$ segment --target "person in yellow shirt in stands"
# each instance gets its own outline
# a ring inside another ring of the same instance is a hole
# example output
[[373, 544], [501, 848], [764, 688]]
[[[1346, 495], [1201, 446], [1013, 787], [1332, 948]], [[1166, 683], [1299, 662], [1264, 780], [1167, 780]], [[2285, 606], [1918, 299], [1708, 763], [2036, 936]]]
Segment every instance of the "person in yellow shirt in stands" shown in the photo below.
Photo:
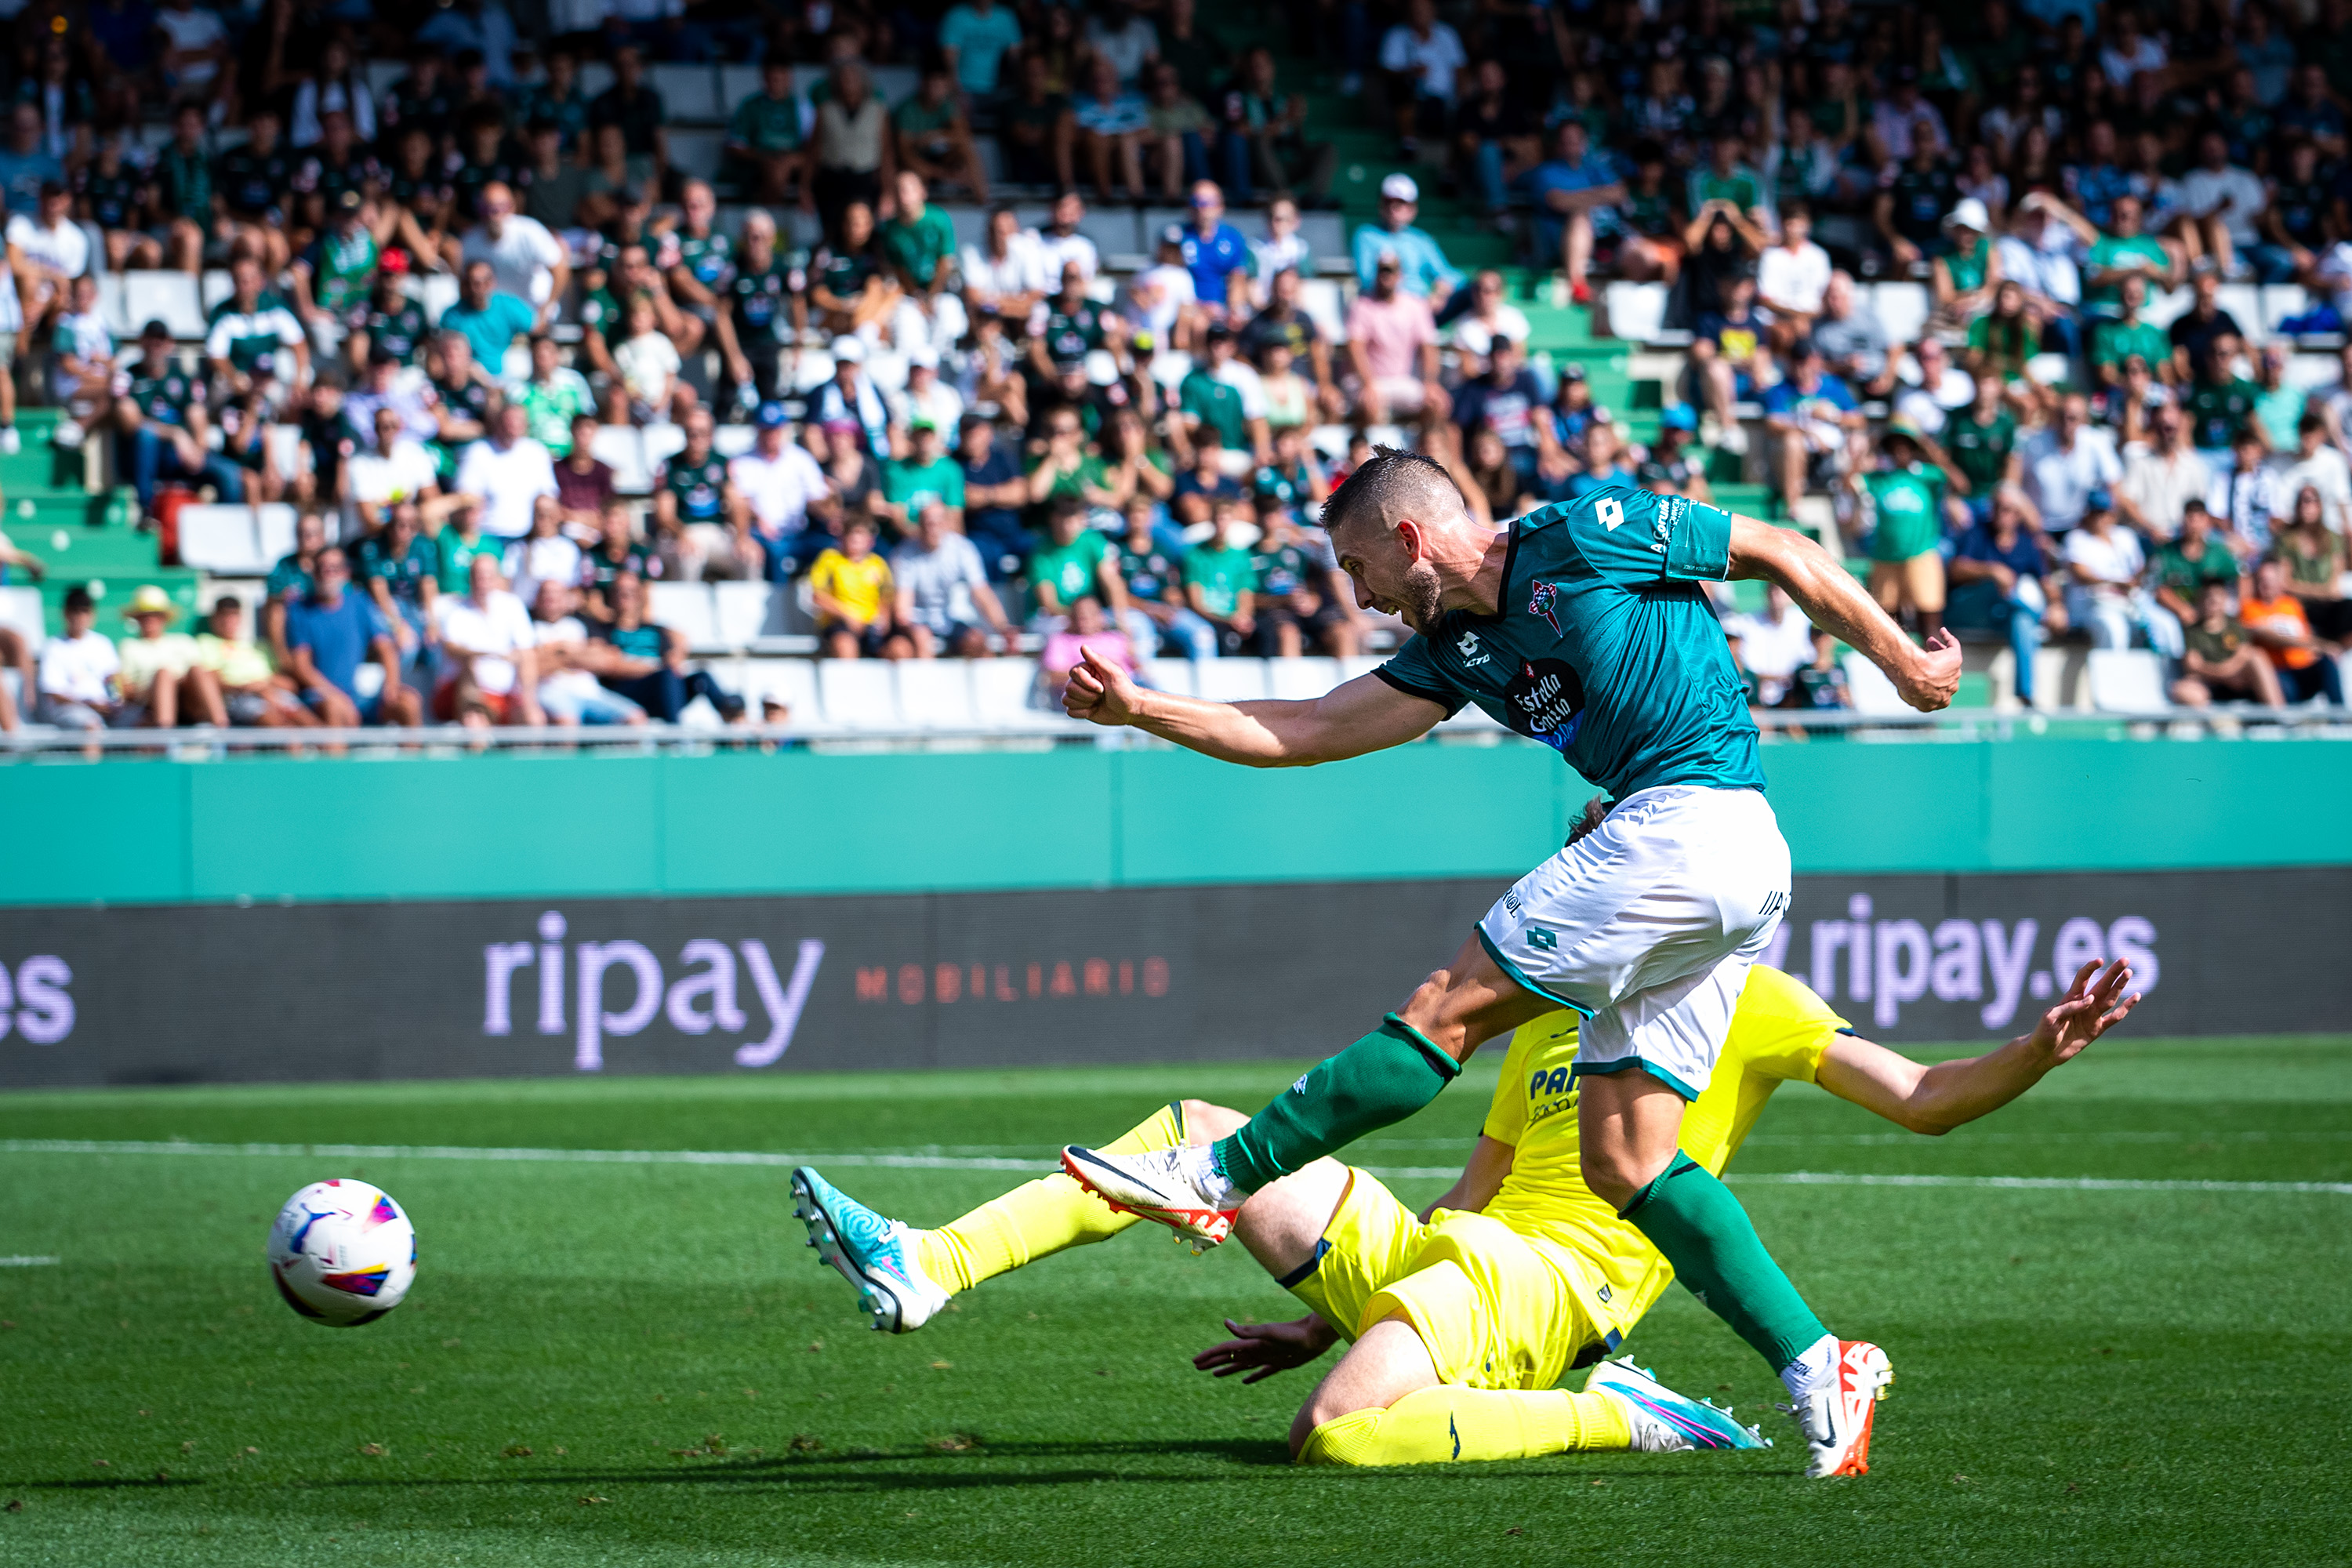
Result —
[[151, 584], [138, 588], [123, 616], [136, 626], [136, 635], [120, 641], [118, 682], [127, 709], [138, 711], [140, 723], [166, 730], [184, 721], [226, 725], [219, 688], [212, 674], [199, 664], [194, 638], [169, 629], [178, 611], [165, 590]]
[[895, 582], [887, 560], [875, 552], [876, 531], [873, 522], [859, 516], [845, 523], [839, 546], [826, 550], [816, 558], [808, 574], [824, 656], [833, 658], [880, 658], [903, 659], [912, 653], [911, 642], [894, 621]]
[[300, 700], [291, 681], [278, 676], [266, 651], [247, 634], [245, 605], [234, 595], [222, 595], [216, 602], [205, 631], [195, 636], [195, 667], [209, 671], [216, 683], [228, 721], [233, 724], [256, 727], [318, 727], [324, 722]]
[[[1613, 1353], [1673, 1278], [1672, 1268], [1637, 1228], [1589, 1191], [1580, 1171], [1574, 1064], [1580, 1018], [1562, 1009], [1516, 1031], [1481, 1134], [1454, 1187], [1417, 1215], [1370, 1173], [1326, 1157], [1251, 1195], [1233, 1231], [1268, 1272], [1311, 1310], [1292, 1323], [1225, 1324], [1234, 1336], [1194, 1357], [1202, 1371], [1255, 1380], [1314, 1361], [1342, 1339], [1355, 1342], [1299, 1410], [1289, 1436], [1299, 1463], [1387, 1465], [1522, 1458], [1575, 1450], [1672, 1451], [1761, 1447], [1761, 1437], [1712, 1405], [1683, 1396]], [[1718, 1174], [1782, 1082], [1808, 1081], [1913, 1131], [1934, 1136], [1998, 1109], [2079, 1053], [2132, 1010], [2129, 969], [2087, 963], [2032, 1031], [1981, 1057], [1926, 1066], [1854, 1036], [1843, 1019], [1792, 976], [1759, 965], [1745, 984], [1717, 1073], [1686, 1116], [1682, 1147], [1697, 1165]], [[823, 1260], [847, 1278], [877, 1327], [908, 1333], [979, 1282], [1069, 1247], [1103, 1240], [1133, 1224], [1060, 1173], [1029, 1183], [933, 1231], [918, 1230], [866, 1209], [804, 1166], [793, 1173], [796, 1209]], [[1163, 1108], [1108, 1148], [1126, 1152], [1213, 1141], [1242, 1122], [1240, 1113], [1190, 1100]], [[1866, 1431], [1839, 1474], [1867, 1472]], [[1555, 1386], [1573, 1369], [1594, 1367], [1580, 1392]]]

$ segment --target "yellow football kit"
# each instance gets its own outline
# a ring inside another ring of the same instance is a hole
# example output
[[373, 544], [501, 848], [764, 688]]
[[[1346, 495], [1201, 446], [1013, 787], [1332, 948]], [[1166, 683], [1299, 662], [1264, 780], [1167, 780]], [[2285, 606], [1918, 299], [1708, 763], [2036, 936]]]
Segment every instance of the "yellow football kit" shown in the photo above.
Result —
[[[1564, 1010], [1530, 1021], [1514, 1034], [1483, 1131], [1515, 1149], [1512, 1170], [1481, 1214], [1437, 1209], [1424, 1224], [1376, 1179], [1358, 1168], [1311, 1260], [1284, 1285], [1349, 1338], [1401, 1311], [1414, 1323], [1444, 1384], [1492, 1389], [1550, 1389], [1591, 1347], [1612, 1351], [1673, 1279], [1672, 1268], [1636, 1227], [1587, 1189], [1580, 1172], [1576, 1090], [1570, 1076], [1577, 1047], [1579, 1016]], [[1749, 972], [1713, 1080], [1685, 1115], [1681, 1146], [1692, 1160], [1718, 1176], [1781, 1081], [1814, 1079], [1822, 1056], [1846, 1022], [1798, 981], [1760, 964]]]

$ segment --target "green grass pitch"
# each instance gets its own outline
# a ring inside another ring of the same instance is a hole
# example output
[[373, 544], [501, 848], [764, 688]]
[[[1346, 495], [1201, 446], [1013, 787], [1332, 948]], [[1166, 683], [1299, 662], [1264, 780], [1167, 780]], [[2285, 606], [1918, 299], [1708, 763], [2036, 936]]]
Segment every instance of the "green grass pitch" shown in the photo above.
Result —
[[[1676, 1387], [1730, 1402], [1781, 1442], [1760, 1455], [1587, 1456], [1490, 1466], [1354, 1473], [1294, 1470], [1280, 1441], [1311, 1371], [1246, 1389], [1189, 1369], [1223, 1315], [1296, 1315], [1236, 1246], [1195, 1259], [1150, 1226], [987, 1285], [912, 1338], [872, 1334], [790, 1218], [785, 1171], [772, 1166], [288, 1154], [134, 1154], [32, 1151], [31, 1139], [806, 1152], [847, 1190], [918, 1224], [937, 1223], [1020, 1179], [1018, 1172], [825, 1162], [824, 1153], [1035, 1161], [1060, 1142], [1107, 1137], [1183, 1093], [1253, 1109], [1296, 1070], [1282, 1064], [1024, 1073], [151, 1090], [0, 1096], [0, 1563], [41, 1564], [1189, 1564], [1566, 1563], [2315, 1563], [2347, 1556], [2345, 1413], [2352, 1356], [2352, 1037], [2166, 1043], [2116, 1037], [2000, 1116], [1939, 1141], [1910, 1137], [1804, 1087], [1782, 1091], [1731, 1173], [1765, 1237], [1832, 1326], [1887, 1345], [1898, 1373], [1865, 1479], [1809, 1484], [1769, 1371], [1685, 1294], [1671, 1290], [1628, 1345]], [[268, 1221], [297, 1185], [335, 1173], [383, 1184], [417, 1220], [423, 1272], [406, 1304], [377, 1325], [337, 1332], [298, 1320], [275, 1299], [260, 1258]], [[1457, 1165], [1493, 1082], [1474, 1068], [1435, 1108], [1355, 1152], [1375, 1168]], [[2055, 1179], [2052, 1186], [1739, 1183], [1796, 1172]], [[1413, 1203], [1444, 1186], [1425, 1174], [1393, 1183]], [[2177, 1184], [2099, 1188], [2075, 1178]]]

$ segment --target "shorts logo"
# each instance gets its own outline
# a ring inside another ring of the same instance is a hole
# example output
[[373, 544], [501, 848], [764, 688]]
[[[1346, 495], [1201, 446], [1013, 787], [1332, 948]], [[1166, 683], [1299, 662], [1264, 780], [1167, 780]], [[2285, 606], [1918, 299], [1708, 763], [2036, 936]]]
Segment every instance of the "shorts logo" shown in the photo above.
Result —
[[1552, 584], [1538, 581], [1533, 584], [1528, 612], [1544, 619], [1549, 626], [1556, 637], [1563, 635], [1557, 618], [1557, 588]]
[[1302, 1074], [1291, 1086], [1291, 1093], [1305, 1096], [1307, 1092], [1308, 1075]]
[[1529, 927], [1527, 931], [1527, 940], [1531, 946], [1547, 951], [1557, 951], [1557, 938], [1555, 933], [1544, 927]]
[[1507, 891], [1504, 898], [1504, 903], [1507, 913], [1515, 917], [1521, 914], [1523, 906], [1515, 888]]
[[1599, 1300], [1605, 1304], [1612, 1300], [1611, 1287], [1604, 1283], [1599, 1287], [1596, 1293]]

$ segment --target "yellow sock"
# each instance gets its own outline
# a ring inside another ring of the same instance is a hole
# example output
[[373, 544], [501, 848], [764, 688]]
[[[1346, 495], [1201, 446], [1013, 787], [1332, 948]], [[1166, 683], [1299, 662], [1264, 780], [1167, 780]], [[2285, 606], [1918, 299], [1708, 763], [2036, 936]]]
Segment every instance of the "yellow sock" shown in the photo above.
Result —
[[1388, 1408], [1360, 1411], [1328, 1422], [1313, 1430], [1298, 1457], [1299, 1464], [1386, 1466], [1528, 1458], [1570, 1451], [1627, 1448], [1632, 1438], [1623, 1410], [1608, 1395], [1558, 1389], [1543, 1391], [1487, 1390], [1440, 1384], [1408, 1394]]
[[[953, 1295], [969, 1290], [980, 1282], [1066, 1248], [1104, 1240], [1137, 1222], [1134, 1215], [1116, 1213], [1065, 1173], [1055, 1173], [995, 1198], [938, 1230], [915, 1233], [918, 1263], [935, 1282]], [[1101, 1149], [1109, 1152], [1139, 1152], [1178, 1146], [1185, 1141], [1181, 1111], [1173, 1103]]]

